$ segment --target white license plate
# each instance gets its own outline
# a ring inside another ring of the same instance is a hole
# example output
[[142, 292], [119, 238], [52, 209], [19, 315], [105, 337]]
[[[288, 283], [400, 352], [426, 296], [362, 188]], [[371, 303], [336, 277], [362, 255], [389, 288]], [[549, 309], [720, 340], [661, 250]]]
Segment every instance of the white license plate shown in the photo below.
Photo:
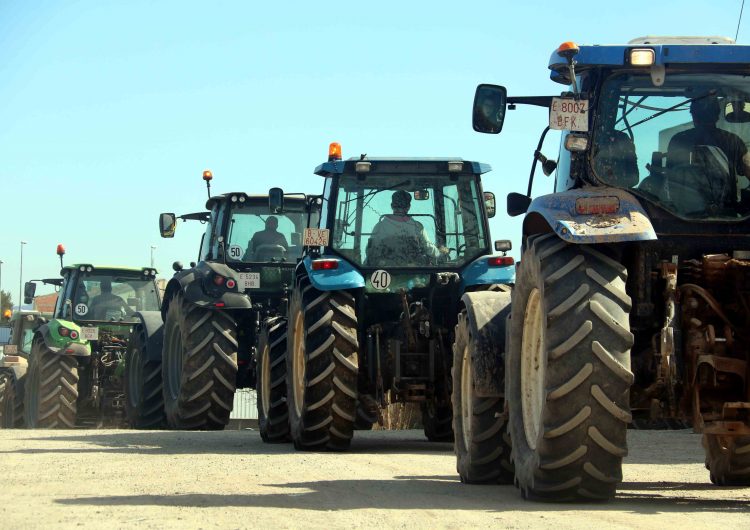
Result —
[[81, 327], [81, 338], [85, 340], [94, 341], [99, 339], [99, 327]]
[[558, 130], [565, 130], [581, 132], [588, 132], [588, 110], [589, 104], [588, 100], [577, 100], [570, 98], [552, 98], [549, 117], [549, 125], [551, 129]]
[[249, 273], [239, 273], [239, 281], [241, 289], [256, 289], [260, 288], [260, 273], [256, 272]]

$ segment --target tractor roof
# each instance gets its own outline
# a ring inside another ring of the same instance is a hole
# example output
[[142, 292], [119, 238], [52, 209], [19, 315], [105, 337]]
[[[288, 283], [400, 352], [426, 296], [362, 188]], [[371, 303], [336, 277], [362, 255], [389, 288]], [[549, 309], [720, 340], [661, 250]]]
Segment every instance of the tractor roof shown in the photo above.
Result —
[[[356, 174], [356, 163], [361, 162], [369, 162], [370, 166], [368, 171], [368, 175], [417, 174], [427, 174], [436, 175], [443, 174], [447, 176], [453, 174], [482, 174], [491, 171], [491, 166], [480, 162], [466, 161], [459, 157], [447, 158], [411, 158], [389, 157], [354, 157], [344, 161], [332, 161], [321, 164], [315, 170], [315, 174], [325, 177], [330, 177], [340, 174]], [[462, 170], [458, 171], [449, 171], [449, 162], [463, 162]]]
[[[214, 196], [208, 199], [206, 203], [206, 209], [211, 210], [216, 203], [223, 202], [230, 199], [234, 196], [239, 198], [241, 196], [246, 198], [245, 203], [255, 205], [268, 205], [268, 194], [247, 194], [244, 192], [233, 192]], [[290, 194], [284, 196], [284, 202], [288, 201], [293, 203], [298, 202], [300, 206], [304, 206], [306, 198], [305, 194], [299, 193], [301, 194]]]
[[79, 263], [64, 266], [61, 270], [61, 275], [65, 271], [70, 271], [79, 270], [83, 267], [86, 268], [91, 267], [93, 270], [88, 272], [97, 272], [128, 273], [136, 273], [143, 274], [147, 271], [153, 271], [156, 273], [155, 269], [151, 267], [145, 267], [139, 268], [103, 265], [97, 266], [91, 264]]
[[[723, 37], [642, 37], [631, 41], [624, 45], [581, 45], [574, 58], [576, 72], [605, 67], [643, 68], [648, 71], [649, 66], [631, 66], [629, 61], [630, 57], [629, 51], [633, 49], [650, 49], [654, 51], [654, 65], [727, 65], [747, 65], [750, 61], [750, 46], [734, 44], [733, 40]], [[555, 50], [551, 55], [549, 62], [550, 76], [553, 81], [569, 85], [567, 60]]]

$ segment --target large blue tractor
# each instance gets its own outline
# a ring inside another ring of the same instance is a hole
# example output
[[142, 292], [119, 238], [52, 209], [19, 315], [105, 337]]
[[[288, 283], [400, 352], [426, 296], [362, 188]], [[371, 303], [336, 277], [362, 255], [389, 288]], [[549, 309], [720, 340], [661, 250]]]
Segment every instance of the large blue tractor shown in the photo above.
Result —
[[[420, 402], [425, 433], [429, 440], [446, 441], [453, 439], [451, 397], [451, 346], [464, 297], [495, 288], [507, 292], [514, 275], [513, 258], [492, 254], [487, 217], [494, 215], [494, 194], [482, 192], [481, 176], [490, 166], [457, 158], [431, 159], [408, 159], [360, 157], [342, 161], [338, 144], [332, 144], [330, 159], [314, 171], [325, 179], [320, 227], [305, 231], [305, 254], [296, 271], [289, 304], [286, 348], [270, 352], [275, 381], [286, 373], [286, 408], [267, 408], [282, 418], [288, 412], [291, 437], [298, 450], [345, 450], [349, 445], [355, 428], [370, 428], [386, 403]], [[282, 404], [280, 395], [258, 396]], [[508, 242], [499, 241], [495, 248], [507, 250]]]
[[[750, 485], [750, 220], [750, 155], [750, 48], [722, 38], [642, 38], [620, 46], [584, 46], [564, 42], [550, 57], [551, 79], [568, 87], [556, 97], [507, 97], [505, 87], [480, 84], [474, 102], [474, 129], [484, 133], [499, 133], [507, 111], [522, 103], [547, 107], [550, 114], [534, 158], [548, 175], [556, 170], [554, 193], [531, 199], [531, 180], [526, 194], [508, 195], [508, 214], [524, 214], [522, 256], [513, 293], [505, 369], [505, 393], [517, 484], [526, 498], [557, 501], [611, 498], [622, 478], [622, 458], [627, 454], [626, 433], [629, 424], [689, 422], [702, 436], [711, 481], [719, 485]], [[562, 130], [558, 162], [541, 155], [544, 137], [549, 129]], [[479, 475], [461, 475], [468, 482]]]

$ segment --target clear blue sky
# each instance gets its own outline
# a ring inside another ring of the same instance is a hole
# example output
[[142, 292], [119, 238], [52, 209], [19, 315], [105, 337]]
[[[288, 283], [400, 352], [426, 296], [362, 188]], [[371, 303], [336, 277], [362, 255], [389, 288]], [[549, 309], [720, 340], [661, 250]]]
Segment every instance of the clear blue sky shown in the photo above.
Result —
[[[61, 241], [68, 248], [67, 261], [148, 266], [151, 245], [157, 245], [156, 264], [162, 276], [170, 276], [173, 260], [191, 261], [197, 253], [200, 226], [180, 223], [175, 240], [159, 239], [156, 220], [160, 211], [183, 213], [203, 209], [206, 196], [201, 173], [206, 167], [214, 171], [214, 192], [263, 192], [276, 184], [288, 191], [321, 192], [322, 180], [311, 172], [326, 157], [328, 142], [341, 141], [345, 158], [359, 154], [405, 156], [458, 156], [490, 163], [494, 169], [485, 179], [485, 189], [497, 193], [500, 209], [491, 226], [494, 239], [511, 238], [518, 247], [521, 221], [504, 216], [505, 193], [525, 190], [533, 151], [546, 119], [544, 111], [524, 107], [509, 115], [502, 135], [481, 135], [471, 130], [470, 111], [475, 85], [482, 82], [504, 84], [514, 96], [558, 93], [562, 87], [548, 80], [547, 62], [551, 52], [565, 39], [583, 43], [620, 43], [642, 35], [735, 35], [741, 0], [685, 1], [471, 2], [336, 2], [48, 1], [0, 0], [0, 254], [3, 288], [18, 298], [20, 241], [24, 239], [24, 279], [56, 276], [59, 268], [54, 246]], [[750, 40], [750, 14], [746, 11], [738, 42]], [[534, 195], [550, 192], [552, 180], [539, 176]], [[550, 137], [544, 151], [554, 158], [558, 146]]]

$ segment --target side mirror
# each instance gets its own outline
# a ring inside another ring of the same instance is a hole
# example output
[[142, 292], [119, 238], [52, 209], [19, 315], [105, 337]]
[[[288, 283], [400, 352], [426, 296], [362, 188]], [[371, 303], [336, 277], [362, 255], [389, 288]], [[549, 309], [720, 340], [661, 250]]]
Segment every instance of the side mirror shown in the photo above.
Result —
[[503, 253], [510, 251], [512, 248], [512, 244], [510, 240], [496, 240], [494, 243], [494, 247], [496, 251], [501, 252], [505, 252]]
[[24, 304], [29, 304], [33, 303], [36, 287], [36, 283], [32, 282], [26, 282], [24, 285]]
[[269, 189], [268, 195], [269, 205], [269, 211], [273, 214], [277, 214], [283, 212], [284, 198], [284, 193], [282, 189], [277, 187]]
[[176, 228], [176, 217], [174, 213], [161, 213], [159, 219], [159, 225], [161, 237], [166, 238], [173, 238]]
[[531, 198], [525, 195], [513, 192], [508, 194], [507, 199], [507, 213], [511, 217], [526, 213], [531, 202]]
[[485, 209], [488, 218], [493, 218], [496, 214], [496, 201], [494, 193], [490, 192], [484, 192]]
[[505, 116], [507, 97], [507, 91], [505, 87], [496, 85], [481, 84], [476, 89], [473, 107], [472, 120], [474, 130], [478, 132], [490, 134], [497, 134], [501, 132]]

